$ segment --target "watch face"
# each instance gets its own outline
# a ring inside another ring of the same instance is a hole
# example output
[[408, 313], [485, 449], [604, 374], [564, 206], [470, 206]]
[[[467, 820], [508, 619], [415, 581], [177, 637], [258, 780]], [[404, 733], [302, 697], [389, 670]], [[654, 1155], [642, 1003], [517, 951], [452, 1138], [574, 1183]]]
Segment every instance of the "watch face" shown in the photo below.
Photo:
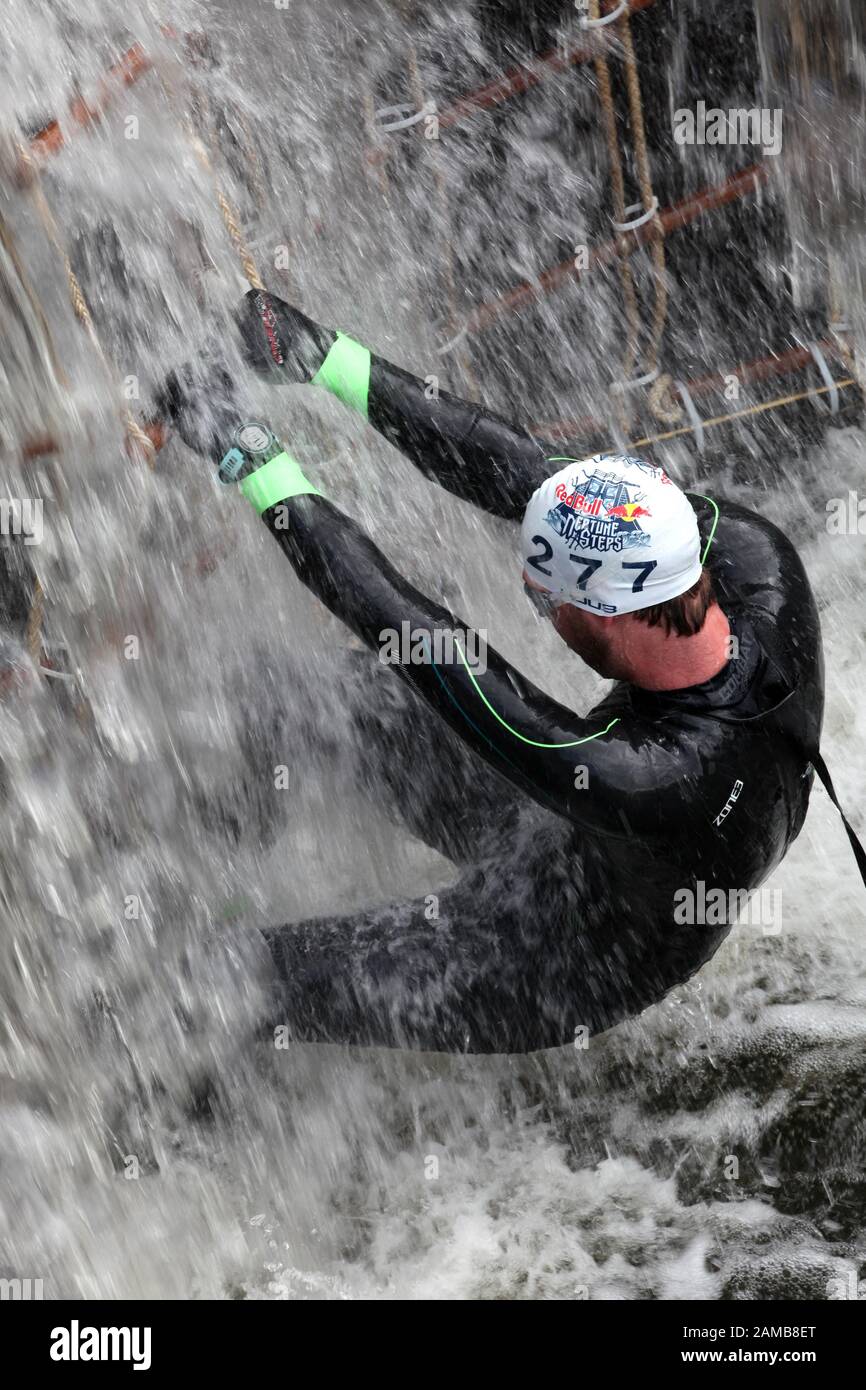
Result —
[[250, 454], [261, 454], [269, 448], [272, 438], [270, 431], [258, 424], [253, 423], [242, 426], [237, 433], [237, 442], [244, 451]]

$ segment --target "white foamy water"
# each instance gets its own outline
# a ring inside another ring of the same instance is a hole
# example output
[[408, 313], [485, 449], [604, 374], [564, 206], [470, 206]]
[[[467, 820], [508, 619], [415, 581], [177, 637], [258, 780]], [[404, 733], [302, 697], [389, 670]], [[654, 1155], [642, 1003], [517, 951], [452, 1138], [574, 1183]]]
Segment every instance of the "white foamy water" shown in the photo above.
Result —
[[[152, 472], [126, 459], [118, 407], [144, 411], [163, 372], [217, 340], [244, 285], [206, 173], [182, 125], [197, 96], [227, 114], [215, 160], [268, 283], [324, 322], [338, 324], [403, 366], [465, 391], [457, 367], [434, 351], [447, 335], [438, 278], [447, 241], [484, 249], [505, 284], [539, 269], [525, 212], [532, 199], [576, 242], [592, 200], [606, 195], [594, 160], [575, 168], [550, 144], [564, 103], [587, 100], [578, 73], [559, 78], [515, 124], [500, 173], [510, 197], [492, 209], [475, 176], [488, 155], [489, 117], [440, 145], [452, 223], [445, 222], [433, 150], [396, 157], [387, 197], [365, 163], [364, 100], [407, 102], [408, 33], [394, 6], [171, 4], [81, 0], [69, 7], [18, 0], [3, 11], [2, 130], [63, 110], [76, 81], [90, 94], [117, 53], [140, 41], [158, 66], [120, 96], [103, 123], [49, 164], [42, 185], [84, 284], [112, 370], [108, 376], [70, 311], [64, 268], [27, 194], [2, 177], [2, 209], [45, 310], [68, 381], [56, 392], [21, 347], [3, 387], [4, 439], [23, 440], [42, 419], [64, 438], [60, 462], [21, 465], [11, 445], [0, 461], [10, 495], [46, 497], [46, 536], [31, 558], [48, 593], [47, 634], [73, 652], [90, 712], [76, 715], [48, 684], [0, 707], [2, 931], [0, 947], [0, 1275], [45, 1279], [45, 1297], [346, 1299], [825, 1297], [828, 1277], [849, 1274], [864, 1260], [865, 897], [838, 816], [817, 787], [804, 831], [770, 884], [783, 892], [783, 931], [737, 928], [701, 974], [644, 1015], [601, 1039], [530, 1058], [447, 1058], [333, 1048], [268, 1049], [258, 1029], [265, 986], [255, 926], [433, 891], [454, 879], [452, 867], [404, 835], [352, 788], [354, 750], [335, 683], [347, 636], [307, 595], [257, 521], [175, 440]], [[413, 580], [488, 632], [491, 643], [557, 697], [585, 709], [601, 688], [522, 602], [513, 533], [418, 479], [406, 461], [332, 401], [249, 385], [250, 411], [266, 417], [327, 491]], [[863, 434], [849, 426], [795, 462], [785, 436], [748, 485], [680, 445], [668, 459], [678, 477], [761, 508], [799, 543], [821, 607], [828, 670], [824, 754], [859, 829], [865, 764], [863, 536], [829, 536], [825, 503], [862, 486]], [[598, 311], [595, 341], [569, 341], [551, 296], [534, 319], [537, 384], [527, 378], [520, 320], [512, 323], [513, 391], [479, 385], [491, 406], [529, 418], [581, 415], [600, 399], [605, 352], [618, 353], [614, 284], [589, 288]], [[450, 96], [490, 76], [471, 12], [446, 6], [428, 18], [418, 56], [429, 91]], [[185, 66], [163, 24], [206, 32], [220, 63]], [[208, 548], [227, 552], [213, 574], [199, 576], [195, 558]], [[310, 724], [333, 744], [327, 760], [310, 752]], [[273, 793], [273, 765], [290, 767], [290, 790]], [[539, 355], [547, 348], [558, 370], [552, 384]], [[138, 659], [123, 659], [128, 636], [139, 638]]]

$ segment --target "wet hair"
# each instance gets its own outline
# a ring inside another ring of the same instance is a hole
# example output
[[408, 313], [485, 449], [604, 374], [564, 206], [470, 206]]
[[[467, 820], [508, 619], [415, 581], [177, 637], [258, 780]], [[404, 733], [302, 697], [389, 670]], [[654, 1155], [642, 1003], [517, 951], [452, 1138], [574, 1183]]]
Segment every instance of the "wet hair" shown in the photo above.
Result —
[[638, 621], [646, 623], [650, 626], [661, 626], [667, 635], [673, 633], [679, 636], [693, 636], [701, 631], [708, 611], [715, 601], [712, 579], [708, 568], [703, 568], [698, 581], [686, 592], [668, 601], [635, 611], [631, 616]]

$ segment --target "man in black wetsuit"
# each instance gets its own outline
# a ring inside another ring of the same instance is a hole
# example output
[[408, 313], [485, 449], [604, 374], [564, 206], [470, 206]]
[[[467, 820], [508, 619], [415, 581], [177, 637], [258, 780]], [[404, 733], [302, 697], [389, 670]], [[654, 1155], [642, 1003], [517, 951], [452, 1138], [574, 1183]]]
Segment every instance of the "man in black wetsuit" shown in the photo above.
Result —
[[[522, 1052], [567, 1044], [581, 1027], [596, 1033], [647, 1007], [700, 968], [725, 938], [736, 912], [703, 912], [701, 904], [757, 888], [776, 867], [803, 825], [818, 754], [823, 704], [823, 664], [816, 606], [800, 558], [781, 530], [738, 505], [684, 495], [654, 464], [614, 455], [560, 463], [543, 444], [489, 412], [444, 393], [429, 400], [424, 383], [269, 295], [250, 292], [240, 316], [249, 365], [279, 383], [314, 382], [359, 412], [428, 476], [468, 503], [523, 524], [524, 585], [570, 645], [617, 684], [585, 718], [552, 700], [488, 646], [483, 674], [437, 634], [466, 631], [458, 618], [411, 587], [356, 525], [257, 426], [213, 434], [182, 373], [171, 378], [162, 402], [191, 446], [213, 451], [262, 516], [303, 583], [376, 653], [385, 629], [426, 631], [431, 660], [388, 669], [373, 657], [348, 687], [367, 784], [419, 836], [462, 867], [462, 877], [432, 911], [428, 899], [279, 927], [267, 934], [281, 989], [277, 1017], [297, 1039], [471, 1052]], [[224, 378], [223, 421], [239, 424], [230, 381]]]

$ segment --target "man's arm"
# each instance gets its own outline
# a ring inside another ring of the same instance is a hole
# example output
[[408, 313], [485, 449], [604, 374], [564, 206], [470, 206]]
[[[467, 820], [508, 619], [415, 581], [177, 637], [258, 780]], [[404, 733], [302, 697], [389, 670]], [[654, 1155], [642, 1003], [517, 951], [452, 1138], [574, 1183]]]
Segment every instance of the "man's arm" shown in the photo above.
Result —
[[324, 389], [354, 409], [416, 465], [423, 474], [460, 498], [498, 516], [519, 520], [534, 489], [549, 475], [546, 454], [555, 452], [497, 414], [445, 392], [431, 392], [424, 381], [395, 366], [347, 336], [321, 326], [291, 306], [266, 293], [251, 291], [245, 298], [239, 321], [248, 363], [274, 383], [309, 382]]
[[627, 793], [632, 808], [635, 788], [634, 751], [623, 740], [610, 737], [616, 717], [582, 718], [544, 695], [488, 646], [479, 648], [475, 635], [446, 610], [410, 586], [355, 523], [311, 487], [296, 464], [283, 455], [241, 484], [305, 585], [368, 646], [381, 655], [398, 654], [397, 673], [408, 681], [465, 742], [506, 778], [544, 806], [596, 833], [628, 837], [631, 828], [623, 816]]
[[492, 411], [443, 391], [430, 399], [424, 382], [375, 355], [371, 355], [368, 421], [415, 464], [423, 474], [459, 497], [495, 515], [519, 522], [534, 491], [550, 473], [543, 445]]

